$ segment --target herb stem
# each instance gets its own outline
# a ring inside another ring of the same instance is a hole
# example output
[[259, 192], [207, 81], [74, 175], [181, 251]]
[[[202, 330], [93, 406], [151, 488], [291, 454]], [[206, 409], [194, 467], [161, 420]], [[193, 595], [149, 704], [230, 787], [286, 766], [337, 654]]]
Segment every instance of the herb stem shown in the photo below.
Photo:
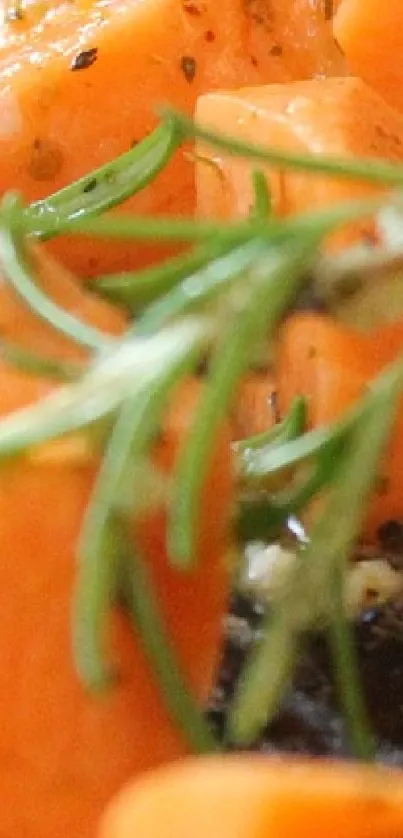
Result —
[[403, 166], [399, 164], [393, 164], [378, 159], [358, 160], [351, 158], [330, 157], [320, 154], [297, 154], [274, 148], [246, 142], [229, 135], [212, 131], [198, 124], [186, 115], [171, 108], [165, 108], [160, 111], [163, 118], [173, 121], [182, 135], [183, 140], [193, 138], [201, 140], [213, 147], [221, 149], [236, 156], [263, 162], [277, 168], [289, 170], [310, 172], [314, 175], [336, 175], [342, 178], [368, 181], [396, 187], [403, 186]]
[[199, 709], [191, 695], [178, 666], [175, 653], [163, 622], [146, 563], [140, 557], [137, 552], [128, 550], [123, 567], [123, 591], [124, 605], [133, 622], [134, 629], [140, 633], [144, 646], [171, 717], [184, 735], [184, 739], [194, 752], [201, 754], [219, 750], [218, 744], [209, 727], [203, 714]]
[[59, 224], [66, 223], [76, 218], [89, 218], [120, 204], [146, 186], [165, 166], [181, 142], [174, 123], [168, 119], [132, 149], [109, 163], [93, 171], [45, 199], [35, 202], [24, 210], [25, 219], [32, 231], [44, 239], [51, 237]]
[[335, 675], [340, 699], [348, 728], [351, 745], [354, 755], [358, 759], [364, 761], [372, 761], [374, 757], [374, 742], [366, 712], [359, 675], [358, 662], [354, 641], [354, 634], [345, 614], [344, 591], [344, 581], [345, 575], [344, 568], [338, 567], [333, 574], [331, 586], [329, 635], [335, 666]]
[[179, 458], [168, 538], [171, 561], [183, 568], [190, 568], [195, 560], [195, 529], [201, 493], [211, 459], [213, 447], [212, 443], [225, 416], [239, 378], [246, 369], [264, 334], [269, 337], [279, 319], [295, 296], [296, 292], [302, 283], [307, 260], [312, 256], [315, 244], [310, 239], [296, 242], [294, 251], [273, 253], [271, 263], [266, 259], [255, 267], [255, 273], [251, 273], [251, 285], [248, 298], [235, 329], [231, 326], [231, 331], [223, 341], [212, 361], [209, 380], [200, 404], [193, 428]]
[[[98, 352], [105, 349], [114, 343], [115, 339], [82, 321], [59, 306], [44, 292], [37, 285], [25, 252], [23, 238], [11, 227], [13, 207], [7, 207], [6, 213], [3, 205], [3, 223], [0, 227], [0, 258], [5, 276], [17, 294], [32, 311], [42, 320], [54, 329], [60, 332], [71, 340], [87, 349]], [[5, 213], [9, 218], [11, 224], [6, 224]]]
[[171, 363], [167, 362], [165, 372], [155, 369], [155, 382], [151, 379], [142, 389], [134, 386], [132, 395], [128, 396], [121, 409], [110, 437], [84, 521], [78, 549], [78, 568], [74, 612], [73, 650], [77, 669], [84, 683], [91, 689], [101, 689], [110, 682], [110, 668], [105, 654], [108, 614], [111, 603], [111, 594], [116, 590], [115, 533], [115, 511], [123, 503], [128, 473], [134, 474], [156, 429], [169, 392], [177, 380], [191, 368], [195, 361], [201, 341], [183, 343], [182, 352], [173, 355]]

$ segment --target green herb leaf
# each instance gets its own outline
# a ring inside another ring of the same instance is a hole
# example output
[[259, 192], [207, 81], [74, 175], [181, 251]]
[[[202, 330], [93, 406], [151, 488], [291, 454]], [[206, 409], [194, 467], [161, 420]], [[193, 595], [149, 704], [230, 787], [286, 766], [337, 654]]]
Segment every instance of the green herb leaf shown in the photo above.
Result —
[[45, 293], [38, 286], [24, 248], [24, 240], [13, 221], [14, 217], [20, 212], [19, 206], [11, 196], [7, 196], [2, 207], [0, 229], [0, 259], [4, 275], [18, 295], [35, 314], [54, 329], [60, 332], [73, 341], [93, 351], [101, 351], [112, 345], [115, 339], [93, 327], [88, 325], [60, 307]]
[[140, 557], [138, 553], [128, 550], [125, 559], [122, 576], [123, 600], [135, 628], [140, 634], [147, 654], [150, 660], [168, 710], [192, 750], [197, 753], [210, 753], [220, 749], [208, 725], [204, 715], [198, 708], [193, 699], [178, 666], [175, 654], [169, 637], [163, 624], [157, 601], [146, 563]]
[[266, 163], [276, 168], [300, 171], [309, 171], [316, 175], [336, 175], [343, 178], [368, 181], [397, 187], [403, 185], [403, 166], [399, 164], [393, 164], [376, 158], [365, 160], [350, 158], [327, 157], [321, 154], [298, 154], [274, 148], [242, 141], [232, 136], [212, 131], [202, 127], [186, 115], [171, 108], [165, 108], [160, 110], [162, 118], [174, 123], [183, 140], [193, 138], [199, 139], [215, 148], [219, 148], [233, 155]]
[[266, 175], [261, 170], [257, 169], [252, 172], [252, 183], [255, 200], [250, 215], [253, 218], [258, 218], [263, 219], [269, 217], [271, 210], [271, 195], [269, 186]]
[[[403, 360], [399, 361], [379, 377], [363, 401], [362, 412], [351, 430], [346, 450], [338, 462], [332, 490], [323, 513], [314, 527], [311, 540], [294, 564], [285, 588], [273, 606], [261, 643], [252, 656], [242, 676], [230, 721], [230, 733], [239, 744], [253, 741], [266, 721], [273, 716], [286, 685], [283, 656], [286, 648], [289, 661], [295, 653], [299, 634], [308, 628], [316, 618], [326, 617], [332, 605], [334, 574], [344, 566], [362, 522], [372, 487], [376, 477], [379, 459], [390, 433], [397, 409], [397, 399], [403, 387]], [[363, 747], [359, 755], [367, 757], [371, 747], [366, 738], [364, 719], [355, 712], [361, 708], [360, 700], [351, 703], [351, 696], [346, 698], [355, 747]], [[344, 650], [344, 666], [349, 666], [351, 660]]]
[[[34, 203], [23, 211], [33, 233], [37, 233], [42, 238], [50, 238], [53, 227], [78, 217], [82, 218], [95, 216], [121, 203], [146, 186], [165, 166], [181, 142], [173, 121], [167, 120], [156, 128], [154, 132], [139, 143], [131, 150], [45, 199]], [[49, 222], [48, 230], [44, 229], [44, 222]]]
[[270, 336], [281, 316], [290, 305], [303, 281], [306, 264], [312, 256], [317, 242], [308, 241], [296, 242], [293, 252], [273, 252], [271, 259], [257, 264], [250, 276], [250, 290], [237, 318], [236, 329], [231, 323], [231, 332], [227, 335], [212, 361], [210, 377], [190, 436], [179, 459], [169, 532], [169, 550], [172, 562], [183, 568], [191, 567], [195, 557], [195, 532], [201, 493], [211, 460], [214, 441], [220, 425], [226, 414], [240, 376], [247, 370], [250, 362], [264, 335]]
[[142, 388], [132, 384], [132, 393], [123, 404], [108, 443], [82, 529], [78, 552], [78, 569], [75, 599], [73, 629], [73, 644], [76, 667], [85, 685], [91, 689], [101, 689], [109, 684], [111, 668], [106, 653], [107, 628], [111, 598], [117, 589], [117, 579], [114, 513], [119, 507], [129, 472], [136, 473], [136, 467], [146, 453], [148, 445], [157, 428], [169, 392], [179, 378], [193, 367], [204, 338], [198, 341], [184, 341], [181, 350], [165, 361], [163, 371], [157, 367]]

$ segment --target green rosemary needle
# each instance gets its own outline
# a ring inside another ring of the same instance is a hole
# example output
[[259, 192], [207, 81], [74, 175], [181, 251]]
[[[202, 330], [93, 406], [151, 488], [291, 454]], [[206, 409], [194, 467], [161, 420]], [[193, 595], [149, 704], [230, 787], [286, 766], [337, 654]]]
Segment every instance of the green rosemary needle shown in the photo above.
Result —
[[395, 187], [403, 186], [403, 166], [378, 159], [361, 160], [350, 158], [327, 157], [321, 154], [297, 154], [279, 149], [246, 142], [229, 135], [209, 130], [203, 127], [186, 115], [171, 108], [163, 108], [160, 112], [163, 119], [174, 123], [183, 140], [193, 138], [198, 139], [215, 148], [221, 149], [232, 155], [238, 156], [268, 164], [276, 168], [310, 172], [315, 175], [330, 175], [348, 179], [362, 180]]
[[25, 349], [19, 345], [8, 341], [0, 340], [0, 358], [21, 371], [28, 374], [54, 380], [63, 383], [67, 383], [78, 379], [84, 370], [84, 366], [77, 363], [63, 361], [37, 354], [31, 350]]
[[[150, 454], [150, 442], [172, 388], [206, 350], [210, 355], [205, 387], [191, 431], [180, 452], [171, 495], [168, 547], [172, 563], [189, 571], [196, 560], [196, 526], [201, 492], [211, 459], [218, 428], [227, 414], [240, 377], [249, 369], [263, 336], [272, 335], [310, 273], [314, 286], [323, 290], [325, 264], [335, 267], [333, 291], [344, 268], [339, 257], [317, 255], [317, 243], [337, 226], [375, 213], [382, 207], [402, 209], [401, 193], [348, 203], [282, 220], [271, 215], [270, 190], [263, 170], [252, 169], [254, 202], [249, 219], [238, 221], [201, 221], [191, 218], [150, 218], [104, 213], [150, 182], [186, 138], [195, 138], [226, 152], [272, 167], [361, 180], [402, 189], [403, 167], [378, 160], [341, 159], [290, 153], [247, 143], [206, 130], [184, 116], [168, 110], [161, 125], [133, 150], [44, 200], [23, 208], [13, 196], [6, 198], [0, 213], [0, 255], [5, 275], [26, 305], [55, 329], [95, 353], [93, 361], [78, 371], [4, 345], [3, 356], [8, 360], [68, 383], [33, 405], [0, 420], [0, 459], [24, 451], [32, 446], [108, 418], [108, 428], [112, 426], [81, 535], [74, 612], [73, 642], [78, 671], [86, 687], [105, 687], [114, 671], [106, 651], [109, 612], [122, 601], [135, 629], [140, 632], [168, 708], [195, 751], [215, 750], [216, 744], [184, 682], [164, 627], [145, 561], [130, 549], [127, 534], [127, 501], [130, 476]], [[238, 531], [249, 537], [276, 531], [291, 513], [298, 512], [319, 490], [328, 490], [326, 507], [274, 607], [259, 645], [243, 674], [230, 721], [230, 734], [238, 743], [249, 743], [273, 714], [290, 679], [301, 634], [316, 620], [330, 615], [332, 641], [342, 700], [356, 754], [367, 759], [372, 747], [355, 671], [354, 650], [340, 606], [340, 586], [346, 558], [359, 529], [377, 468], [378, 459], [392, 425], [403, 377], [401, 361], [370, 385], [366, 397], [334, 426], [303, 433], [305, 406], [299, 400], [286, 420], [272, 433], [243, 442], [235, 448], [242, 473], [252, 483], [290, 472], [281, 490], [239, 498]], [[45, 239], [61, 234], [140, 240], [162, 240], [193, 245], [191, 250], [158, 266], [113, 277], [99, 277], [98, 291], [140, 316], [123, 339], [111, 339], [61, 309], [39, 288], [25, 249], [25, 235]], [[375, 247], [367, 259], [374, 266], [380, 255]]]
[[105, 652], [109, 610], [113, 596], [117, 589], [117, 570], [114, 545], [110, 532], [115, 512], [122, 504], [129, 475], [135, 473], [137, 464], [147, 452], [147, 448], [158, 426], [169, 392], [177, 381], [193, 367], [205, 338], [200, 335], [200, 341], [183, 342], [182, 351], [173, 355], [172, 359], [161, 359], [162, 363], [150, 372], [150, 376], [140, 388], [133, 381], [132, 392], [123, 403], [108, 442], [92, 496], [85, 518], [78, 549], [78, 565], [73, 626], [73, 644], [76, 667], [84, 683], [91, 689], [101, 689], [109, 684], [111, 668]]
[[[389, 436], [396, 413], [399, 395], [403, 387], [403, 361], [399, 360], [378, 378], [363, 402], [363, 410], [352, 429], [346, 449], [338, 461], [333, 486], [324, 511], [314, 527], [310, 542], [294, 564], [286, 586], [275, 603], [260, 645], [252, 656], [244, 671], [234, 705], [230, 723], [231, 734], [238, 743], [252, 742], [265, 723], [274, 713], [287, 682], [282, 656], [286, 646], [292, 659], [300, 633], [308, 628], [316, 618], [326, 618], [332, 602], [332, 580], [337, 569], [343, 568], [363, 520], [367, 502], [376, 476], [380, 456]], [[353, 703], [347, 698], [350, 728], [354, 731], [353, 742], [361, 749], [358, 756], [367, 758], [372, 748], [365, 735], [365, 723], [360, 715], [350, 716], [361, 707], [359, 702]], [[344, 666], [352, 660], [348, 655], [344, 659]]]
[[121, 203], [147, 185], [166, 165], [181, 142], [173, 121], [168, 120], [159, 125], [154, 131], [131, 150], [52, 195], [46, 199], [35, 202], [24, 210], [24, 214], [33, 232], [46, 239], [49, 234], [44, 227], [44, 221], [50, 222], [50, 231], [54, 222], [68, 221], [78, 217], [82, 218], [96, 216]]
[[208, 725], [204, 715], [197, 706], [180, 671], [166, 630], [163, 624], [157, 600], [146, 564], [136, 552], [128, 550], [123, 567], [123, 603], [133, 622], [135, 629], [140, 632], [145, 649], [150, 661], [170, 715], [184, 735], [189, 747], [196, 753], [211, 753], [220, 749]]
[[250, 217], [263, 219], [269, 217], [271, 210], [271, 195], [269, 186], [266, 175], [261, 170], [257, 169], [252, 171], [252, 184], [254, 195], [254, 204], [251, 208]]
[[4, 200], [0, 212], [0, 261], [4, 276], [12, 286], [18, 295], [32, 311], [54, 329], [60, 332], [73, 341], [93, 351], [101, 351], [112, 345], [115, 339], [93, 327], [88, 325], [56, 304], [46, 293], [42, 291], [37, 283], [24, 248], [24, 237], [17, 229], [14, 219], [18, 222], [18, 217], [21, 211], [17, 199], [13, 196], [8, 195]]
[[236, 328], [231, 322], [231, 331], [224, 338], [212, 361], [209, 381], [199, 407], [192, 431], [179, 456], [168, 539], [171, 561], [183, 568], [191, 567], [195, 556], [194, 545], [196, 523], [202, 489], [211, 459], [213, 442], [222, 421], [226, 415], [240, 376], [248, 369], [250, 361], [264, 334], [269, 337], [282, 315], [290, 305], [303, 281], [307, 264], [315, 251], [317, 239], [308, 239], [294, 243], [293, 251], [283, 250], [273, 253], [271, 260], [263, 260], [263, 264], [258, 262], [255, 271], [251, 276], [249, 293], [237, 316]]

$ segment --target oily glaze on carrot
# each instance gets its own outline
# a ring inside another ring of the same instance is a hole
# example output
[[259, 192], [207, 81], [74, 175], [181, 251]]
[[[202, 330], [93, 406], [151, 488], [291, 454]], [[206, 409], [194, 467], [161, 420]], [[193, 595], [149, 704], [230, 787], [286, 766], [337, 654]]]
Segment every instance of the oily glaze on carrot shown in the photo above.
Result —
[[399, 0], [388, 0], [387, 4], [379, 0], [342, 0], [334, 20], [334, 34], [346, 56], [348, 70], [352, 73], [358, 75], [388, 102], [399, 110], [403, 111], [403, 69], [401, 59], [403, 44], [402, 17], [402, 8]]
[[[403, 161], [403, 117], [383, 102], [381, 98], [357, 78], [333, 78], [279, 85], [267, 85], [230, 92], [214, 92], [201, 97], [197, 103], [196, 118], [204, 125], [244, 140], [292, 152], [368, 158], [378, 157], [396, 161]], [[196, 172], [198, 213], [201, 217], [245, 217], [253, 206], [252, 173], [255, 164], [245, 159], [232, 157], [204, 147], [200, 142]], [[262, 167], [269, 181], [273, 209], [277, 214], [286, 215], [318, 209], [343, 201], [368, 197], [378, 190], [373, 185], [297, 172], [273, 170]], [[338, 234], [335, 240], [339, 246], [358, 238], [373, 238], [375, 231], [371, 222], [365, 221], [350, 226], [348, 230]]]
[[237, 756], [183, 761], [150, 774], [128, 786], [113, 800], [102, 821], [98, 838], [220, 838], [325, 838], [400, 838], [403, 834], [403, 778], [400, 772], [331, 762], [323, 760], [309, 761], [271, 759], [259, 756]]
[[[339, 66], [339, 55], [320, 4], [312, 4], [310, 0], [275, 0], [268, 9], [266, 0], [220, 0], [144, 0], [135, 3], [128, 0], [79, 0], [75, 3], [54, 1], [48, 4], [25, 3], [22, 18], [4, 23], [0, 35], [0, 194], [9, 189], [19, 190], [27, 201], [42, 198], [126, 151], [156, 127], [156, 106], [168, 103], [191, 114], [198, 96], [209, 90], [274, 81], [280, 82], [330, 71]], [[126, 206], [139, 213], [192, 213], [194, 205], [193, 161], [181, 152], [153, 184]], [[136, 245], [64, 239], [55, 246], [62, 260], [82, 276], [125, 269], [157, 255], [156, 245], [141, 253]]]
[[[0, 466], [0, 706], [0, 760], [1, 836], [5, 838], [64, 838], [68, 835], [92, 838], [98, 816], [111, 795], [133, 774], [186, 752], [185, 742], [170, 718], [139, 639], [119, 615], [111, 619], [111, 649], [120, 675], [115, 690], [91, 697], [80, 684], [73, 665], [71, 649], [71, 610], [77, 539], [98, 466], [98, 455], [86, 434], [76, 434], [61, 440], [37, 446], [21, 458]], [[158, 507], [141, 517], [134, 530], [148, 563], [167, 629], [185, 678], [196, 697], [205, 698], [212, 679], [221, 632], [221, 618], [226, 606], [228, 574], [225, 558], [227, 546], [227, 514], [231, 490], [229, 459], [230, 432], [223, 428], [201, 504], [197, 571], [186, 576], [169, 569], [165, 551], [165, 514]], [[153, 455], [162, 471], [170, 471], [198, 398], [200, 384], [190, 380], [176, 393]], [[10, 296], [11, 291], [0, 285], [0, 298], [8, 308], [7, 337], [16, 342], [26, 326], [30, 344], [37, 351], [54, 351], [59, 358], [82, 360], [82, 352], [69, 351], [53, 328], [42, 325]], [[72, 279], [60, 273], [48, 275], [48, 293], [57, 285], [57, 299], [86, 319], [112, 333], [122, 331], [124, 321], [115, 311], [72, 285]], [[2, 362], [0, 366], [0, 415], [38, 399], [56, 385], [22, 373]]]
[[[385, 326], [368, 335], [361, 335], [337, 323], [329, 317], [312, 314], [297, 314], [288, 319], [281, 331], [279, 341], [277, 373], [278, 398], [280, 412], [287, 412], [296, 395], [305, 395], [307, 402], [310, 428], [329, 424], [341, 418], [350, 407], [365, 393], [368, 383], [401, 353], [403, 342], [403, 322], [398, 322]], [[402, 480], [403, 458], [403, 400], [400, 407], [395, 428], [380, 468], [379, 479], [369, 511], [363, 535], [370, 540], [374, 540], [380, 526], [387, 521], [401, 518], [403, 511], [403, 489]]]

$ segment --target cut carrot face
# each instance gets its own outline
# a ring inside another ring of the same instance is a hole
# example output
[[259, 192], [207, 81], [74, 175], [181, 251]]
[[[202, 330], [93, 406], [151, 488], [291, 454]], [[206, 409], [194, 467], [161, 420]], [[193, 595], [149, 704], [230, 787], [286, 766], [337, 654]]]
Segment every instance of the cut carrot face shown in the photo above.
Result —
[[402, 9], [399, 0], [390, 0], [384, 5], [381, 0], [347, 0], [342, 0], [334, 20], [334, 29], [335, 35], [345, 55], [349, 72], [359, 76], [398, 110], [403, 111], [403, 70], [400, 57], [403, 46], [402, 17]]
[[[333, 70], [339, 63], [339, 55], [321, 7], [306, 0], [275, 0], [267, 10], [266, 2], [237, 0], [190, 2], [186, 0], [110, 0], [80, 1], [76, 2], [26, 3], [22, 15], [4, 22], [0, 31], [0, 78], [2, 85], [0, 100], [0, 194], [10, 189], [19, 191], [27, 201], [42, 198], [130, 149], [152, 130], [157, 122], [156, 107], [168, 103], [191, 114], [197, 97], [208, 90], [304, 77]], [[192, 213], [194, 206], [193, 163], [182, 151], [154, 183], [128, 205], [135, 213]], [[125, 269], [156, 256], [156, 248], [141, 253], [137, 244], [62, 240], [55, 247], [65, 263], [82, 276]]]
[[399, 838], [403, 833], [403, 779], [401, 773], [383, 769], [372, 769], [321, 760], [313, 761], [279, 760], [253, 756], [238, 756], [185, 761], [148, 775], [124, 789], [110, 805], [101, 825], [99, 838], [203, 838], [288, 838], [341, 838]]
[[[345, 156], [378, 157], [396, 161], [403, 160], [403, 118], [358, 78], [335, 78], [243, 89], [235, 92], [214, 92], [201, 97], [197, 104], [196, 118], [202, 125], [234, 136], [238, 139], [290, 152]], [[196, 174], [199, 216], [224, 218], [247, 216], [253, 205], [252, 173], [254, 165], [250, 161], [207, 149], [200, 142]], [[378, 190], [372, 185], [310, 174], [275, 170], [262, 166], [271, 190], [272, 206], [275, 214], [286, 215], [323, 208], [342, 201], [368, 197]], [[364, 220], [337, 236], [338, 245], [345, 244], [354, 239], [374, 236], [373, 224]]]
[[[329, 317], [309, 314], [300, 314], [290, 317], [281, 331], [279, 341], [277, 376], [279, 406], [281, 412], [287, 412], [296, 395], [306, 396], [310, 428], [328, 424], [342, 418], [346, 411], [364, 395], [369, 383], [402, 352], [403, 326], [401, 322], [388, 325], [368, 335], [364, 336], [338, 324]], [[403, 465], [403, 400], [399, 410], [395, 428], [386, 453], [381, 464], [378, 484], [375, 489], [366, 524], [364, 534], [370, 540], [374, 540], [380, 526], [387, 521], [401, 518], [403, 511], [403, 489], [401, 476]]]

